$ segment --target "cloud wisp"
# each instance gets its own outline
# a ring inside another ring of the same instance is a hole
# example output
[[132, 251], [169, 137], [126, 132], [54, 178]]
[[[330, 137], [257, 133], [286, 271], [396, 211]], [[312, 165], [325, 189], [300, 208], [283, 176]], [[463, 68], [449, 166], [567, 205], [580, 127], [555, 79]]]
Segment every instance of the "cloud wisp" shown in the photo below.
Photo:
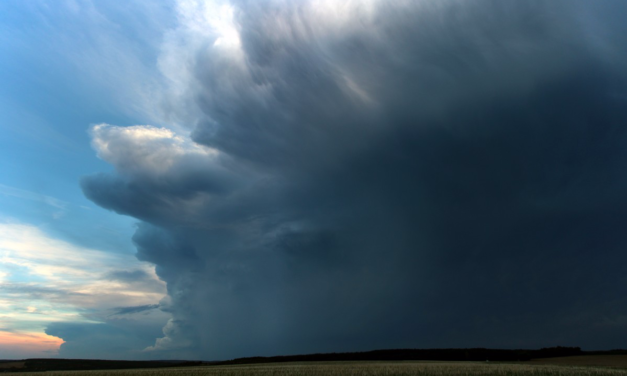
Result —
[[513, 347], [573, 345], [595, 348], [618, 347], [624, 334], [625, 238], [623, 229], [627, 158], [625, 56], [621, 49], [620, 22], [610, 16], [622, 3], [607, 1], [602, 5], [576, 1], [351, 1], [340, 7], [333, 1], [240, 1], [179, 2], [179, 26], [166, 34], [159, 66], [172, 88], [167, 112], [190, 123], [191, 137], [153, 126], [118, 127], [104, 124], [92, 128], [93, 146], [100, 157], [115, 167], [115, 173], [86, 176], [81, 182], [85, 195], [101, 206], [141, 220], [134, 238], [140, 260], [155, 263], [158, 276], [167, 283], [168, 299], [160, 305], [173, 316], [150, 351], [157, 356], [215, 359], [242, 356], [398, 347], [446, 347], [469, 346]]
[[0, 184], [0, 195], [11, 198], [15, 198], [38, 202], [45, 204], [51, 207], [54, 211], [52, 215], [53, 219], [58, 219], [64, 216], [68, 209], [69, 203], [51, 196], [41, 194], [22, 189]]

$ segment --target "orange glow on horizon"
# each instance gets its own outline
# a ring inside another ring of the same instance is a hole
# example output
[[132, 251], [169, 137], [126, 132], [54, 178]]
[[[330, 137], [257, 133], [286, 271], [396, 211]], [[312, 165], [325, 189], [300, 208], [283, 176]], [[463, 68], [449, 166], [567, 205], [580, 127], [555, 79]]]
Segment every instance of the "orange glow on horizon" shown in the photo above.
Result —
[[25, 357], [46, 357], [53, 356], [57, 354], [60, 346], [64, 343], [63, 339], [43, 333], [35, 332], [14, 332], [0, 331], [0, 353], [10, 352], [13, 353], [21, 353], [25, 354]]

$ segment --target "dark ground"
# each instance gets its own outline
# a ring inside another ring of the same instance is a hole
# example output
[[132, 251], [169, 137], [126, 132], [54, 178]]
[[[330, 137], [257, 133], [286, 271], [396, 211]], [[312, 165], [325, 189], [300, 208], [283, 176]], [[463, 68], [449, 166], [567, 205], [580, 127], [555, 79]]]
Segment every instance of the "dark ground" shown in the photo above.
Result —
[[577, 347], [555, 347], [532, 350], [526, 349], [511, 350], [478, 348], [462, 349], [403, 349], [377, 350], [366, 352], [309, 354], [285, 356], [240, 358], [226, 361], [205, 362], [201, 361], [128, 361], [106, 360], [68, 359], [37, 359], [15, 360], [0, 360], [0, 372], [22, 372], [68, 370], [98, 370], [177, 367], [187, 366], [267, 363], [333, 361], [389, 361], [412, 360], [451, 361], [485, 361], [528, 362], [534, 364], [578, 365], [587, 365], [623, 367], [627, 368], [627, 350], [597, 351], [583, 351]]

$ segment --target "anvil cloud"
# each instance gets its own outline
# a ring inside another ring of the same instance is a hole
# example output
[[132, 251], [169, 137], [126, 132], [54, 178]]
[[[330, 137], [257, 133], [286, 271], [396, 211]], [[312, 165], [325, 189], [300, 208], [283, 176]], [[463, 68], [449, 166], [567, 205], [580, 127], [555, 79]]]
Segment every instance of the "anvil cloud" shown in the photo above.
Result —
[[158, 65], [167, 82], [168, 93], [160, 98], [160, 113], [177, 124], [173, 127], [96, 125], [91, 128], [92, 144], [99, 157], [111, 164], [116, 171], [84, 177], [80, 183], [86, 196], [100, 206], [141, 220], [133, 239], [139, 260], [155, 263], [158, 276], [167, 283], [168, 298], [159, 305], [173, 316], [149, 351], [157, 356], [214, 359], [244, 356], [409, 347], [526, 347], [573, 345], [591, 348], [620, 347], [627, 332], [626, 270], [627, 152], [626, 28], [617, 14], [625, 14], [626, 5], [618, 1], [347, 1], [242, 1], [178, 3], [178, 25], [165, 34]]

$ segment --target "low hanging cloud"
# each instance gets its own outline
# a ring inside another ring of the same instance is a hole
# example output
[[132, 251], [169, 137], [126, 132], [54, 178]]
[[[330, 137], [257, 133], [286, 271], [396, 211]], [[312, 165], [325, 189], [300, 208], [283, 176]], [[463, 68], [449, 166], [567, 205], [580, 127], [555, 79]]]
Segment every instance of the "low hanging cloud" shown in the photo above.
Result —
[[624, 292], [627, 238], [624, 234], [627, 150], [624, 26], [614, 15], [626, 10], [624, 3], [565, 1], [350, 1], [266, 1], [180, 2], [178, 27], [166, 34], [159, 65], [171, 86], [171, 100], [163, 111], [189, 124], [192, 138], [159, 127], [98, 125], [92, 128], [93, 146], [100, 157], [115, 167], [115, 173], [89, 176], [80, 181], [85, 195], [101, 206], [142, 220], [134, 237], [138, 259], [155, 263], [158, 276], [167, 283], [168, 299], [159, 306], [173, 316], [149, 351], [156, 356], [214, 359], [242, 356], [409, 347], [527, 347], [573, 345], [594, 348], [619, 347], [626, 332]]
[[[103, 356], [118, 358], [142, 358], [142, 348], [150, 345], [170, 316], [157, 308], [157, 303], [165, 296], [165, 286], [156, 276], [152, 267], [135, 259], [130, 255], [109, 253], [77, 246], [51, 237], [35, 226], [7, 221], [0, 223], [0, 320], [6, 328], [0, 328], [0, 352], [4, 358], [48, 357], [54, 356], [98, 358]], [[125, 345], [115, 344], [102, 345], [114, 332], [117, 339], [126, 337]], [[80, 343], [76, 340], [81, 339], [86, 342]]]

